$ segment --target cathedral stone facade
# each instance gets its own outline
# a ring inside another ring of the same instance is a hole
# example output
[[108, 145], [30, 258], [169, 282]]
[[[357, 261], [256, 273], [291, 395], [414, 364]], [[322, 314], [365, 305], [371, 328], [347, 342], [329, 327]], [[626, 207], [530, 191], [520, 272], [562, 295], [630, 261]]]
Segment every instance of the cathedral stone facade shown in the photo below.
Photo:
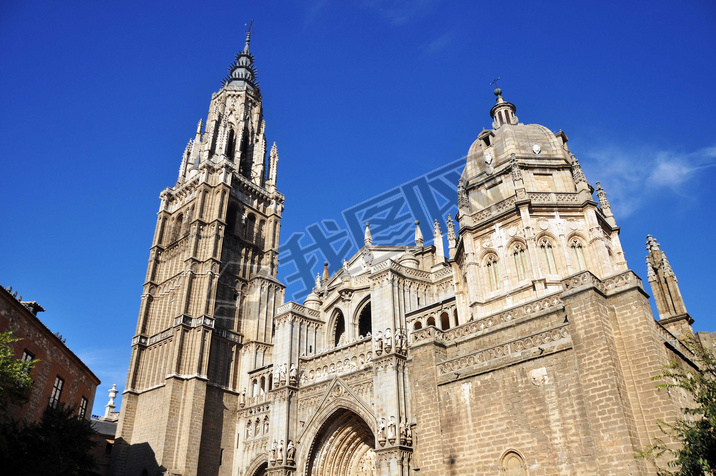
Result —
[[[415, 242], [401, 247], [374, 243], [366, 223], [365, 246], [332, 277], [326, 269], [303, 304], [284, 302], [284, 287], [276, 278], [279, 232], [284, 197], [277, 189], [278, 152], [275, 143], [268, 154], [260, 92], [247, 39], [220, 91], [212, 96], [206, 127], [201, 121], [183, 156], [176, 185], [163, 191], [144, 289], [117, 434], [113, 472], [122, 475], [337, 475], [366, 476], [475, 474], [546, 475], [589, 474], [622, 475], [656, 474], [655, 467], [633, 455], [660, 435], [657, 421], [676, 418], [686, 400], [677, 390], [657, 389], [652, 379], [671, 358], [691, 364], [692, 353], [683, 339], [694, 334], [673, 271], [655, 239], [648, 238], [648, 277], [660, 315], [655, 321], [641, 280], [628, 266], [620, 243], [618, 227], [603, 189], [590, 186], [563, 132], [517, 121], [516, 109], [497, 88], [490, 129], [483, 129], [469, 148], [465, 169], [456, 188], [459, 212], [456, 217], [434, 217], [435, 223], [415, 226]], [[423, 232], [433, 232], [434, 245], [424, 246]]]

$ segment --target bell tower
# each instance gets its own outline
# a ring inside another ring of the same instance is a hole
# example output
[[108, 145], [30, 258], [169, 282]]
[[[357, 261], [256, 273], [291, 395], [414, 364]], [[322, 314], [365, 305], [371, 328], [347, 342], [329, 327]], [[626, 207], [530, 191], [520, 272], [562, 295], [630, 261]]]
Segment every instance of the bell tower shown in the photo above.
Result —
[[268, 155], [261, 96], [248, 32], [243, 50], [237, 55], [220, 90], [212, 95], [207, 121], [200, 120], [195, 134], [183, 152], [177, 184], [160, 192], [160, 205], [139, 312], [116, 443], [114, 474], [155, 474], [159, 471], [183, 475], [231, 473], [239, 394], [246, 385], [241, 376], [271, 360], [272, 317], [276, 308], [284, 302], [284, 286], [276, 280], [279, 233], [284, 197], [276, 188], [278, 152], [275, 142]]

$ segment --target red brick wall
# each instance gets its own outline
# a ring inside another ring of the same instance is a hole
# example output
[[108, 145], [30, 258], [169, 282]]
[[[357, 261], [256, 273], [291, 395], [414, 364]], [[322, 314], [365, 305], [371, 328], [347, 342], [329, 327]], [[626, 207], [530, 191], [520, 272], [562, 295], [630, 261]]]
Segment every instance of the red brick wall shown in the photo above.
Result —
[[90, 419], [96, 389], [100, 381], [82, 361], [75, 355], [34, 315], [4, 289], [0, 287], [0, 332], [13, 331], [15, 336], [22, 339], [15, 343], [15, 356], [20, 359], [25, 349], [33, 354], [35, 358], [41, 360], [33, 368], [30, 375], [34, 381], [28, 403], [20, 407], [13, 407], [10, 411], [13, 416], [33, 421], [40, 419], [49, 402], [57, 375], [64, 379], [64, 384], [59, 402], [76, 407], [79, 412], [82, 396], [88, 400], [85, 418]]

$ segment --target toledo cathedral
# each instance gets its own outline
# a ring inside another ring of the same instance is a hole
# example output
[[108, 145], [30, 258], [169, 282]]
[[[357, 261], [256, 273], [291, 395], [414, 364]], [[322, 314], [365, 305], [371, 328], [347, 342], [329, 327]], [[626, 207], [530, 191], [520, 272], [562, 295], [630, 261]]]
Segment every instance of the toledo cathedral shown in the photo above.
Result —
[[[284, 302], [284, 286], [277, 278], [280, 222], [285, 200], [278, 188], [279, 156], [275, 142], [268, 151], [261, 95], [247, 38], [220, 90], [212, 96], [206, 123], [201, 120], [183, 155], [176, 185], [163, 191], [144, 285], [113, 457], [113, 472], [118, 475], [294, 476], [597, 475], [656, 475], [656, 466], [633, 455], [662, 436], [657, 422], [679, 416], [687, 398], [677, 389], [657, 389], [652, 379], [670, 359], [694, 366], [686, 338], [695, 336], [673, 270], [655, 238], [647, 237], [647, 275], [659, 314], [655, 320], [641, 278], [627, 266], [617, 226], [604, 190], [588, 182], [564, 132], [519, 122], [515, 108], [496, 88], [490, 128], [479, 130], [456, 188], [458, 215], [434, 218], [434, 223], [415, 223], [415, 241], [398, 247], [374, 243], [367, 223], [363, 247], [332, 276], [325, 270], [304, 302]], [[431, 233], [435, 244], [425, 246], [423, 233]]]

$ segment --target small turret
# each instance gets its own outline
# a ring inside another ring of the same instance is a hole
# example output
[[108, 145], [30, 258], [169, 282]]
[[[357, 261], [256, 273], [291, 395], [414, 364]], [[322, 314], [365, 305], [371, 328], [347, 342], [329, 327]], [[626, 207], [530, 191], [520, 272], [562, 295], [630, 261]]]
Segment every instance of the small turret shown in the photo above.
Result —
[[365, 224], [366, 230], [365, 228], [364, 241], [364, 245], [367, 246], [371, 246], [372, 244], [372, 236], [369, 228], [370, 224], [371, 223], [367, 222]]
[[424, 239], [419, 225], [420, 223], [417, 219], [415, 222], [415, 245], [418, 247], [423, 247], [424, 245]]
[[493, 129], [498, 129], [504, 124], [514, 125], [518, 123], [518, 119], [515, 114], [516, 110], [516, 106], [513, 104], [505, 101], [502, 97], [502, 91], [500, 88], [496, 88], [494, 92], [497, 104], [490, 109], [490, 115], [493, 119]]
[[648, 277], [659, 316], [659, 322], [677, 337], [693, 337], [693, 330], [690, 325], [694, 322], [687, 312], [684, 301], [679, 289], [677, 279], [664, 252], [660, 249], [660, 245], [651, 235], [647, 235], [646, 248], [649, 252], [646, 259], [648, 270]]
[[444, 248], [442, 234], [440, 228], [439, 223], [437, 219], [435, 219], [434, 224], [434, 245], [436, 248], [436, 264], [444, 262], [445, 260]]
[[449, 258], [452, 259], [454, 258], [456, 252], [457, 238], [456, 236], [454, 222], [450, 214], [448, 214], [447, 221], [447, 234], [449, 253]]

